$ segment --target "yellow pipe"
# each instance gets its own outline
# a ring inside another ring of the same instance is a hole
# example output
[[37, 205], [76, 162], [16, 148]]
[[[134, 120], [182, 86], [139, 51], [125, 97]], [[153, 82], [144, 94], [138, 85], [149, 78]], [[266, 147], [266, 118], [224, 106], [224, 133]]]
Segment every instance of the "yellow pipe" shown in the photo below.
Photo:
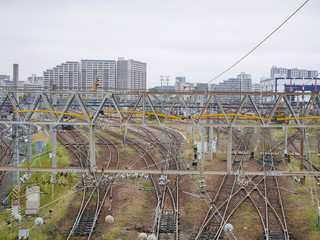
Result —
[[[249, 115], [245, 115], [239, 114], [238, 117], [250, 118], [258, 120], [261, 119], [258, 117]], [[80, 114], [68, 113], [64, 113], [64, 115], [79, 117], [81, 117], [85, 118], [87, 116]], [[220, 117], [225, 115], [223, 114], [205, 114], [207, 115], [202, 115], [202, 117]], [[295, 120], [295, 118], [290, 117], [292, 118], [280, 118], [274, 119], [278, 121], [291, 120]], [[168, 118], [181, 120], [183, 118], [181, 117], [171, 115], [168, 115]], [[50, 113], [50, 111], [46, 110], [32, 110], [29, 112], [39, 112]], [[312, 117], [307, 117], [307, 119], [320, 119], [320, 116], [310, 116]], [[103, 111], [103, 113], [117, 113], [117, 111]], [[226, 114], [227, 117], [232, 117], [236, 116], [236, 114]], [[155, 116], [155, 114], [151, 112], [147, 112], [144, 114], [148, 115], [152, 115]], [[26, 110], [22, 110], [18, 112], [21, 113], [26, 113], [30, 111]], [[62, 115], [62, 112], [52, 111], [52, 113], [58, 114]], [[134, 111], [132, 112], [138, 114], [143, 114], [143, 112], [139, 111]], [[122, 113], [131, 113], [132, 111], [119, 111]], [[164, 114], [157, 114], [157, 116], [163, 117], [167, 116]], [[193, 116], [193, 118], [198, 118], [201, 116], [199, 115], [195, 115], [197, 116]], [[298, 119], [304, 119], [304, 117], [298, 117]], [[269, 119], [265, 118], [261, 118], [266, 121]], [[13, 111], [14, 114], [17, 111]], [[93, 117], [89, 116], [87, 117], [91, 118]]]

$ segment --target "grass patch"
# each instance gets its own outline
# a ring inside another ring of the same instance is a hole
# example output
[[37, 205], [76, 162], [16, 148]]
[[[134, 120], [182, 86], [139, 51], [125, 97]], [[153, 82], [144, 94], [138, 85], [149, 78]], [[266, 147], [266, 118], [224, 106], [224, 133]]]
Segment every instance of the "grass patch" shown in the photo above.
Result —
[[[26, 200], [25, 195], [27, 186], [34, 185], [40, 186], [40, 208], [54, 200], [66, 195], [70, 192], [72, 186], [76, 183], [77, 179], [70, 175], [66, 177], [64, 176], [56, 175], [56, 180], [66, 184], [66, 186], [55, 184], [43, 184], [43, 181], [47, 181], [51, 179], [51, 173], [33, 172], [30, 179], [25, 182], [27, 183], [20, 184], [20, 194], [21, 198], [20, 200], [21, 214], [25, 214], [25, 208]], [[59, 201], [40, 209], [39, 217], [43, 217], [51, 210], [53, 211], [44, 218], [45, 225], [33, 228], [30, 232], [31, 238], [42, 239], [52, 239], [52, 237], [57, 235], [58, 233], [54, 230], [57, 226], [58, 221], [66, 215], [66, 209], [61, 207], [63, 205], [72, 199], [73, 195], [71, 194], [64, 199], [55, 209], [54, 207]], [[46, 152], [37, 156], [32, 158], [32, 167], [52, 167], [52, 159], [48, 157], [52, 147], [49, 138], [46, 144]], [[70, 160], [68, 156], [68, 152], [64, 147], [57, 143], [57, 167], [66, 167], [70, 164]], [[13, 222], [10, 228], [7, 226], [2, 229], [3, 230], [0, 235], [0, 239], [17, 239], [19, 226], [19, 223]], [[31, 228], [34, 224], [34, 220], [37, 216], [23, 216], [21, 226]], [[0, 212], [0, 222], [6, 222], [10, 220], [11, 211], [10, 210], [4, 210]], [[32, 136], [33, 143], [36, 140], [47, 140], [47, 135], [43, 133], [37, 133]], [[27, 167], [27, 162], [25, 160], [20, 166]], [[20, 172], [20, 178], [26, 173], [24, 172]], [[32, 148], [34, 149], [34, 144], [32, 144]], [[57, 236], [55, 239], [59, 239]], [[11, 193], [12, 188], [10, 190]]]

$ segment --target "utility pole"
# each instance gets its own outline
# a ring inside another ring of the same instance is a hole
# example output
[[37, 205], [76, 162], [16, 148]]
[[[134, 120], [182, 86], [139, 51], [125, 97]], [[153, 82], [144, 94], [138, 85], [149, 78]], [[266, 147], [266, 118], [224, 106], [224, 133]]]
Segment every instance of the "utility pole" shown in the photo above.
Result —
[[[57, 167], [56, 162], [56, 150], [57, 146], [56, 141], [57, 137], [56, 132], [56, 127], [54, 124], [52, 127], [52, 168], [56, 168]], [[56, 174], [54, 173], [53, 172], [51, 178], [52, 182], [55, 182], [56, 180]]]
[[204, 141], [204, 127], [202, 127], [204, 126], [200, 127], [201, 135], [201, 153], [202, 165], [202, 169], [205, 169], [205, 151], [204, 146], [205, 148]]
[[320, 228], [320, 207], [318, 205], [318, 228]]
[[287, 150], [288, 144], [288, 129], [289, 128], [285, 127], [285, 154], [288, 154], [288, 148]]
[[[58, 126], [53, 125], [52, 128], [52, 167], [55, 168], [57, 167], [56, 162], [57, 156], [56, 158], [57, 142], [56, 144], [57, 136], [57, 128]], [[52, 102], [53, 106], [56, 106], [57, 104], [57, 97], [55, 93], [53, 93], [52, 96]], [[54, 173], [53, 172], [51, 178], [52, 182], [55, 182], [56, 180], [56, 174]], [[52, 86], [52, 90], [57, 90], [57, 84], [53, 84]]]
[[166, 77], [165, 81], [167, 82], [167, 92], [168, 90], [169, 83], [168, 85], [169, 81], [169, 77], [171, 77], [167, 75], [164, 77]]
[[162, 87], [163, 85], [163, 81], [165, 81], [164, 77], [166, 77], [164, 75], [160, 75], [161, 89], [161, 91], [163, 91]]
[[[18, 167], [19, 165], [19, 153], [20, 155], [19, 148], [19, 136], [18, 129], [19, 131], [18, 124], [13, 124], [12, 134], [12, 138], [14, 143], [13, 162], [13, 166]], [[18, 87], [19, 71], [19, 65], [17, 64], [13, 64], [13, 84], [15, 89], [19, 88]], [[19, 182], [19, 171], [15, 171], [14, 173], [13, 171], [13, 186], [15, 187]], [[16, 121], [18, 120], [18, 113], [17, 112], [13, 114], [13, 118], [15, 122]], [[18, 104], [19, 104], [18, 94], [16, 93], [14, 94]]]
[[[213, 156], [213, 145], [212, 147], [213, 143], [213, 119], [207, 118], [210, 120], [208, 120], [210, 124], [209, 128], [209, 132], [208, 137], [209, 135], [209, 142], [208, 140], [210, 152], [210, 160], [212, 160]], [[213, 114], [213, 108], [210, 108], [209, 111], [210, 114]], [[213, 98], [211, 101], [213, 107]]]
[[[27, 165], [29, 169], [31, 167], [32, 149], [32, 125], [30, 124], [28, 124], [28, 133], [27, 138], [28, 136], [27, 141]], [[31, 172], [28, 172], [29, 179], [31, 176]]]
[[94, 169], [93, 170], [96, 168], [96, 164], [95, 147], [95, 128], [96, 128], [94, 124], [91, 124], [89, 127], [89, 138], [90, 136], [89, 143], [90, 159], [90, 169]]
[[[304, 171], [304, 141], [305, 129], [303, 128], [301, 128], [301, 140], [300, 144], [301, 142], [300, 148], [301, 156], [300, 167], [300, 171]], [[305, 176], [302, 176], [300, 179], [300, 183], [304, 185], [305, 181]]]
[[227, 155], [227, 169], [229, 173], [232, 171], [232, 127], [228, 127], [228, 138]]
[[[14, 216], [20, 214], [20, 186], [19, 175], [19, 171], [15, 171], [14, 173], [13, 171], [13, 198], [11, 214], [11, 218], [12, 220]], [[13, 164], [14, 168], [19, 166], [19, 157], [20, 153], [19, 148], [19, 131], [18, 124], [13, 124], [12, 128], [12, 137], [14, 146], [13, 155]], [[13, 84], [15, 89], [19, 88], [18, 87], [19, 71], [19, 65], [17, 64], [13, 64]], [[14, 113], [13, 114], [13, 120], [16, 121], [18, 120], [18, 112]], [[15, 99], [16, 97], [17, 104], [19, 104], [18, 94], [16, 92], [14, 95]]]

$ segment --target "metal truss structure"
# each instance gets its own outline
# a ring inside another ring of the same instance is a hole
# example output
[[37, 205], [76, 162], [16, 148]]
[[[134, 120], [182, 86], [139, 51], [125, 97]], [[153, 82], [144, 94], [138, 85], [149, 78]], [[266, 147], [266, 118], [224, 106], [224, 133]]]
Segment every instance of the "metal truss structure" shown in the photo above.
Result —
[[[278, 127], [287, 128], [298, 128], [303, 129], [311, 127], [320, 127], [319, 114], [320, 105], [318, 93], [290, 93], [250, 92], [178, 92], [114, 91], [101, 92], [97, 91], [55, 91], [15, 90], [6, 90], [0, 90], [0, 123], [11, 125], [31, 124], [40, 125], [51, 125], [55, 127], [61, 125], [87, 125], [90, 130], [90, 139], [89, 143], [91, 170], [97, 171], [95, 160], [95, 128], [113, 126], [157, 126], [162, 128], [187, 126], [194, 127], [215, 127], [226, 128], [228, 133], [227, 168], [231, 174], [231, 158], [232, 128], [249, 127], [272, 128]], [[75, 122], [68, 122], [65, 118], [75, 118]], [[6, 171], [14, 171], [9, 167]], [[58, 97], [59, 101], [53, 101]], [[12, 117], [17, 113], [18, 117]]]

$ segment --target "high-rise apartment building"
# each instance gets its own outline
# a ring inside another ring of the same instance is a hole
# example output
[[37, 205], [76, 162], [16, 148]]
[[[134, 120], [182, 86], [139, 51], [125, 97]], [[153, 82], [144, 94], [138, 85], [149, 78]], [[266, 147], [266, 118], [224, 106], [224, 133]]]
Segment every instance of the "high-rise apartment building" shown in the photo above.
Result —
[[271, 69], [270, 78], [273, 79], [277, 77], [292, 78], [313, 78], [317, 76], [318, 75], [318, 71], [314, 70], [307, 70], [295, 68], [290, 69], [284, 68], [279, 68], [275, 66], [274, 65]]
[[98, 89], [107, 90], [113, 89], [115, 88], [116, 78], [116, 61], [114, 60], [81, 60], [80, 65], [80, 89], [87, 90], [93, 89], [93, 85], [97, 75], [99, 80], [99, 84]]
[[56, 84], [58, 89], [61, 90], [74, 90], [79, 89], [79, 62], [72, 62], [70, 61], [57, 66], [44, 72], [44, 88], [47, 89], [51, 89], [53, 84]]
[[247, 74], [243, 72], [242, 73], [237, 76], [237, 77], [240, 81], [240, 84], [241, 92], [249, 92], [251, 91], [252, 83], [252, 79], [250, 74]]
[[117, 65], [117, 81], [116, 88], [119, 90], [145, 90], [146, 88], [146, 63], [130, 59], [128, 60], [123, 59], [125, 58], [118, 58]]
[[113, 60], [82, 60], [79, 62], [67, 62], [57, 66], [44, 72], [44, 89], [51, 89], [53, 84], [57, 85], [58, 89], [63, 90], [91, 90], [97, 75], [98, 76], [99, 82], [98, 90], [112, 90], [116, 89], [135, 90], [146, 90], [146, 63], [134, 60], [125, 60], [122, 58], [117, 61]]

